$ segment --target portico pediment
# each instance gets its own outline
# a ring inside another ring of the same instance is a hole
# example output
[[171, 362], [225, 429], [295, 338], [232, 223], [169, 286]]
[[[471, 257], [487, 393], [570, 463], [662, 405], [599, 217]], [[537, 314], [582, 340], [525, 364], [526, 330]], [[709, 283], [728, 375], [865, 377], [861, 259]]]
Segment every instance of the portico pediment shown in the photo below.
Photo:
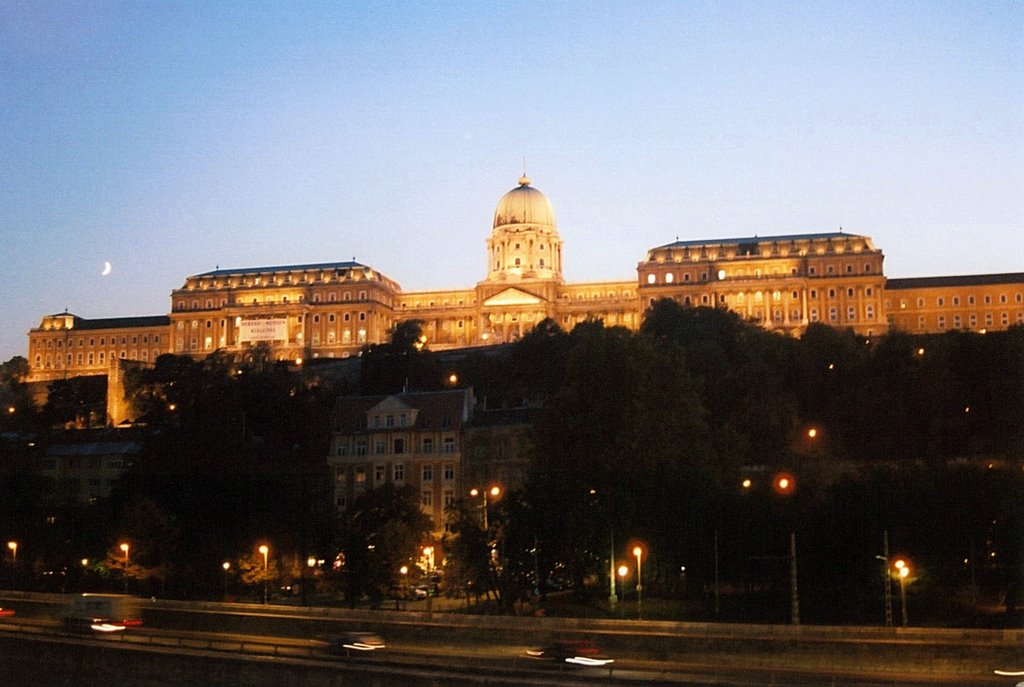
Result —
[[533, 294], [514, 288], [508, 288], [487, 299], [483, 302], [484, 307], [499, 307], [529, 305], [534, 305], [544, 302], [541, 298]]

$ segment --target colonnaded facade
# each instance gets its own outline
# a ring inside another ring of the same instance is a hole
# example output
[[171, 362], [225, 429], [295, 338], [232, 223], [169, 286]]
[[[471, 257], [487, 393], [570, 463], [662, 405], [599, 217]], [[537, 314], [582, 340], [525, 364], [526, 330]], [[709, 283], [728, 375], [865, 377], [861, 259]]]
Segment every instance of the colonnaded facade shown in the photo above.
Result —
[[151, 362], [164, 353], [202, 357], [216, 350], [239, 352], [265, 342], [279, 359], [342, 358], [358, 354], [363, 345], [386, 342], [396, 323], [421, 320], [428, 347], [438, 350], [513, 342], [546, 317], [567, 330], [590, 318], [636, 330], [647, 307], [659, 298], [671, 298], [683, 304], [729, 308], [767, 328], [797, 337], [814, 321], [871, 336], [894, 328], [915, 333], [998, 330], [1024, 322], [1024, 273], [886, 280], [882, 253], [868, 236], [839, 232], [678, 241], [648, 250], [634, 278], [620, 281], [567, 284], [563, 278], [563, 247], [550, 201], [525, 176], [499, 200], [486, 246], [488, 274], [473, 287], [457, 290], [404, 292], [397, 282], [369, 266], [354, 261], [258, 268], [220, 269], [191, 276], [172, 293], [170, 315], [89, 320], [69, 313], [46, 316], [29, 334], [30, 381], [40, 382], [77, 376], [105, 374], [121, 360]]

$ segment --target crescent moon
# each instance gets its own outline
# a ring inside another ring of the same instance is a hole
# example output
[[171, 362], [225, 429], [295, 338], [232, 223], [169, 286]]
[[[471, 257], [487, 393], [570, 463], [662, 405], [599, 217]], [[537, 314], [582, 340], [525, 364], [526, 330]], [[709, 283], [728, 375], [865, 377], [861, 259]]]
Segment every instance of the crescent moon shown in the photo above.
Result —
[[112, 269], [112, 265], [109, 261], [105, 261], [103, 269], [100, 276], [106, 276], [110, 274]]

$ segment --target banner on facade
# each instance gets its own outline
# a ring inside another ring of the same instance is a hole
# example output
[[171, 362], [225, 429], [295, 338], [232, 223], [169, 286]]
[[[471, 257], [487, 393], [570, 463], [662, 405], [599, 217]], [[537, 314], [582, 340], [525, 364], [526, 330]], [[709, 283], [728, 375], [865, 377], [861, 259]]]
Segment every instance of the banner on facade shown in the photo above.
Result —
[[288, 341], [287, 318], [275, 318], [273, 319], [251, 319], [241, 320], [238, 343], [266, 341]]

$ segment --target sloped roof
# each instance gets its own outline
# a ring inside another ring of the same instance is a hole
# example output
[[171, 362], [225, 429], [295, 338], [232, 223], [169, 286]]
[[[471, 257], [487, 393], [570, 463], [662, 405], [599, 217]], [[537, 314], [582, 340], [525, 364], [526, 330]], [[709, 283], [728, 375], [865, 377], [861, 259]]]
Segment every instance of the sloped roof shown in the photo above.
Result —
[[1007, 284], [1015, 284], [1024, 285], [1024, 273], [1010, 273], [925, 277], [907, 278], [887, 278], [885, 289], [890, 290], [896, 290], [935, 287], [968, 286], [981, 286]]
[[363, 396], [345, 396], [337, 400], [334, 411], [334, 431], [349, 433], [367, 431], [366, 414], [377, 406], [399, 410], [404, 406], [418, 411], [415, 422], [412, 426], [384, 428], [372, 428], [372, 431], [407, 431], [411, 429], [457, 429], [469, 421], [472, 411], [473, 399], [472, 388], [451, 390], [422, 392], [408, 392], [385, 395]]

